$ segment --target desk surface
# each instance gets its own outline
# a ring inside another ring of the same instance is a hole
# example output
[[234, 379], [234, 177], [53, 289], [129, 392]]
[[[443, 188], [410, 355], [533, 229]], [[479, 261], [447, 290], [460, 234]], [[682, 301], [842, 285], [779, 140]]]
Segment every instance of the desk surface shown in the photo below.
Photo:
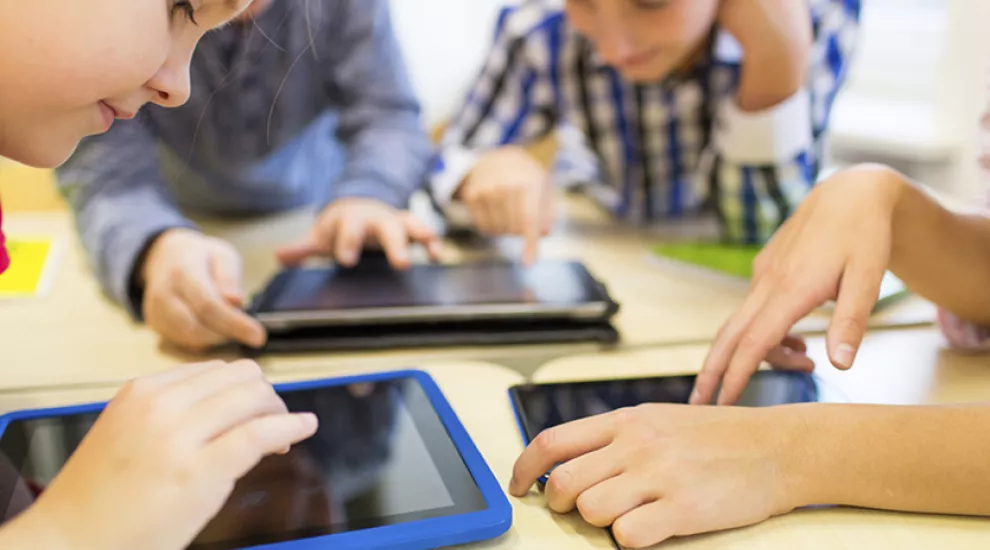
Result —
[[[684, 549], [827, 549], [986, 548], [990, 541], [990, 531], [985, 530], [985, 520], [940, 517], [845, 509], [801, 511], [746, 529], [673, 541], [661, 548]], [[436, 380], [501, 483], [507, 485], [514, 461], [522, 447], [506, 394], [508, 388], [523, 381], [522, 375], [503, 368], [481, 363], [453, 362], [424, 367]], [[503, 537], [470, 548], [537, 550], [553, 548], [609, 550], [612, 546], [603, 531], [589, 527], [576, 516], [556, 516], [546, 509], [542, 497], [535, 492], [525, 499], [512, 499], [514, 522], [512, 530]], [[52, 390], [33, 392], [0, 393], [0, 412], [16, 409], [53, 406], [108, 399], [115, 388], [104, 387], [75, 390]], [[646, 356], [644, 351], [599, 357], [597, 372], [593, 370], [592, 357], [560, 362], [543, 371], [540, 378], [548, 381], [559, 367], [566, 369], [558, 372], [568, 379], [613, 374], [619, 357]], [[958, 370], [963, 375], [949, 376], [951, 386], [965, 386], [980, 364], [976, 359], [944, 356], [949, 370]], [[342, 374], [338, 368], [322, 369], [318, 364], [305, 372], [306, 377]], [[298, 373], [273, 375], [275, 382], [287, 382], [301, 379]], [[688, 357], [691, 353], [674, 349], [673, 360]], [[895, 392], [894, 400], [908, 401], [908, 393]], [[869, 349], [892, 343], [885, 339], [872, 342]], [[657, 364], [644, 360], [636, 374], [650, 373], [642, 365]], [[943, 357], [937, 351], [929, 350], [928, 359]], [[940, 400], [940, 393], [930, 394], [932, 400]], [[634, 369], [628, 368], [622, 375], [634, 374]], [[927, 346], [917, 344], [915, 351]]]
[[[900, 405], [973, 402], [990, 400], [990, 357], [963, 355], [943, 349], [941, 335], [930, 328], [873, 333], [867, 337], [855, 367], [849, 372], [836, 371], [827, 362], [823, 339], [809, 340], [810, 354], [819, 366], [817, 375], [847, 400], [855, 402]], [[751, 528], [680, 541], [669, 548], [990, 548], [990, 534], [984, 519], [929, 516], [837, 508], [801, 511]], [[551, 362], [536, 372], [535, 381], [546, 382], [692, 373], [698, 370], [708, 350], [703, 346], [685, 346], [573, 357]]]
[[[501, 367], [482, 363], [459, 362], [426, 366], [422, 369], [430, 373], [444, 392], [448, 400], [502, 485], [508, 485], [515, 459], [523, 449], [507, 396], [508, 387], [523, 382], [522, 375]], [[469, 547], [514, 550], [541, 550], [555, 548], [612, 548], [604, 532], [577, 522], [554, 517], [536, 498], [523, 501], [511, 499], [514, 515], [513, 528], [504, 537]], [[108, 400], [116, 390], [112, 386], [87, 389], [5, 393], [0, 391], [0, 412], [22, 409], [48, 407]], [[336, 368], [321, 370], [318, 364], [306, 373], [307, 377], [347, 375]], [[275, 375], [273, 382], [299, 381], [300, 375]]]
[[[157, 337], [145, 328], [133, 324], [120, 309], [112, 306], [99, 290], [72, 229], [70, 217], [64, 213], [14, 214], [5, 218], [5, 229], [12, 235], [55, 235], [64, 245], [50, 294], [38, 299], [4, 302], [0, 308], [0, 330], [4, 334], [3, 361], [9, 367], [0, 379], [0, 389], [83, 383], [112, 383], [165, 368], [178, 361], [191, 359], [159, 345]], [[579, 258], [605, 283], [622, 306], [615, 322], [623, 336], [622, 348], [705, 341], [713, 336], [725, 318], [739, 305], [746, 291], [738, 285], [700, 281], [691, 275], [659, 267], [648, 257], [647, 244], [668, 236], [662, 229], [646, 234], [626, 228], [605, 228], [601, 212], [575, 202], [557, 234], [543, 242], [542, 253], [547, 258]], [[264, 364], [272, 370], [291, 370], [318, 362], [348, 368], [359, 364], [367, 369], [396, 368], [411, 364], [455, 358], [510, 363], [529, 361], [535, 365], [556, 357], [601, 350], [597, 344], [399, 350], [384, 352], [361, 352], [264, 358]], [[203, 223], [204, 230], [231, 241], [244, 255], [246, 287], [250, 292], [261, 288], [278, 267], [272, 251], [308, 228], [311, 216], [299, 213], [262, 220], [219, 224]], [[929, 322], [934, 316], [929, 306], [907, 303], [875, 319], [880, 324], [912, 324]], [[445, 261], [459, 261], [485, 255], [516, 255], [519, 244], [510, 240], [488, 247], [447, 247]], [[803, 331], [818, 332], [826, 326], [824, 317], [814, 316], [804, 321]]]

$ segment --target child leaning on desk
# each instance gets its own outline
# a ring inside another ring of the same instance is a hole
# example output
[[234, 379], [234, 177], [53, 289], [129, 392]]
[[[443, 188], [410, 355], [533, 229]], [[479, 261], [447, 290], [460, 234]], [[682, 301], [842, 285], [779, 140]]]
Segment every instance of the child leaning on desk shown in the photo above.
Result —
[[[131, 382], [113, 400], [56, 479], [27, 510], [0, 527], [0, 548], [181, 550], [222, 507], [235, 482], [266, 455], [283, 451], [317, 431], [315, 416], [290, 414], [256, 364], [242, 362], [189, 365]], [[106, 131], [108, 123], [100, 103], [106, 100], [135, 111], [145, 104], [180, 105], [188, 94], [189, 61], [193, 48], [206, 31], [224, 23], [248, 5], [250, 0], [93, 0], [67, 3], [60, 0], [18, 0], [2, 3], [0, 28], [0, 155], [36, 166], [51, 167], [66, 159], [83, 136]], [[16, 486], [0, 488], [0, 493], [9, 495], [33, 498]], [[9, 466], [0, 458], [0, 482], [13, 483], [15, 476], [3, 475]]]
[[[576, 508], [594, 525], [613, 525], [618, 540], [629, 547], [646, 546], [668, 538], [753, 524], [804, 506], [826, 504], [927, 513], [990, 516], [990, 441], [980, 435], [990, 427], [990, 398], [986, 404], [908, 407], [810, 404], [761, 409], [696, 406], [647, 406], [583, 420], [542, 434], [517, 462], [511, 492], [523, 495], [539, 475], [561, 461], [551, 476], [546, 496], [552, 509], [563, 512]], [[867, 165], [846, 170], [819, 184], [758, 257], [749, 297], [721, 330], [700, 373], [692, 400], [696, 405], [712, 403], [718, 382], [723, 384], [717, 403], [733, 404], [762, 360], [780, 344], [793, 324], [830, 298], [837, 302], [827, 339], [830, 361], [840, 370], [852, 367], [885, 271], [892, 270], [912, 291], [942, 307], [939, 320], [951, 344], [973, 350], [986, 349], [990, 341], [990, 213], [957, 212], [944, 207], [919, 186], [886, 167]], [[983, 126], [982, 176], [990, 189], [990, 92]]]
[[[431, 181], [432, 194], [454, 223], [472, 223], [482, 234], [525, 236], [524, 261], [535, 259], [539, 238], [551, 230], [556, 186], [579, 188], [623, 221], [644, 222], [681, 219], [698, 211], [711, 212], [719, 221], [726, 241], [762, 244], [804, 198], [816, 180], [833, 100], [843, 83], [858, 29], [861, 0], [520, 0], [502, 12], [493, 49], [461, 112], [446, 131]], [[519, 146], [541, 138], [555, 132], [559, 149], [552, 177]]]
[[[58, 172], [59, 187], [72, 207], [83, 244], [102, 287], [115, 301], [171, 343], [196, 351], [233, 341], [257, 347], [265, 343], [264, 327], [241, 310], [244, 304], [239, 253], [228, 243], [200, 233], [186, 216], [249, 217], [307, 207], [320, 211], [311, 231], [278, 252], [281, 262], [295, 265], [310, 256], [330, 256], [345, 265], [355, 264], [364, 245], [381, 245], [393, 266], [403, 268], [410, 264], [409, 242], [423, 243], [435, 256], [440, 244], [433, 231], [405, 210], [410, 196], [425, 182], [433, 152], [390, 20], [388, 0], [255, 0], [253, 10], [203, 39], [190, 64], [195, 89], [182, 95], [183, 102], [169, 99], [143, 110], [136, 119], [117, 122], [108, 133], [87, 139]], [[133, 116], [135, 106], [107, 101], [119, 116]], [[186, 80], [168, 85], [185, 91]]]

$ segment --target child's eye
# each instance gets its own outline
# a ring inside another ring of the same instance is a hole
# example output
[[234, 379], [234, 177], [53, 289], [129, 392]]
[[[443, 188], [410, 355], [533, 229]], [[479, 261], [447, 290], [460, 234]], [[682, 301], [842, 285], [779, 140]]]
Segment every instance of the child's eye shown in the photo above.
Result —
[[638, 8], [646, 10], [658, 10], [669, 6], [672, 2], [672, 0], [634, 0], [634, 5]]
[[172, 5], [171, 12], [173, 18], [178, 15], [183, 15], [186, 19], [196, 25], [195, 13], [195, 9], [190, 0], [174, 0]]

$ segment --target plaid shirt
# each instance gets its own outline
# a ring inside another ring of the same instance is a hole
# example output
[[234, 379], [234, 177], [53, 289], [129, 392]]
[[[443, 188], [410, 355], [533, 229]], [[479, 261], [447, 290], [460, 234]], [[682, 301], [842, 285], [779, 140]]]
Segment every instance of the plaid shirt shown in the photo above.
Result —
[[742, 113], [734, 106], [742, 61], [739, 45], [727, 34], [716, 29], [702, 59], [685, 73], [654, 84], [631, 84], [603, 62], [590, 43], [570, 25], [563, 11], [563, 0], [529, 0], [503, 10], [492, 51], [461, 112], [446, 132], [430, 186], [439, 205], [445, 206], [483, 151], [504, 145], [530, 142], [556, 131], [560, 146], [554, 172], [560, 185], [580, 186], [621, 218], [645, 221], [676, 217], [709, 205], [721, 221], [725, 239], [738, 242], [760, 242], [769, 237], [808, 192], [817, 177], [831, 105], [843, 82], [859, 26], [860, 0], [810, 0], [815, 38], [807, 87], [789, 100], [762, 113]]

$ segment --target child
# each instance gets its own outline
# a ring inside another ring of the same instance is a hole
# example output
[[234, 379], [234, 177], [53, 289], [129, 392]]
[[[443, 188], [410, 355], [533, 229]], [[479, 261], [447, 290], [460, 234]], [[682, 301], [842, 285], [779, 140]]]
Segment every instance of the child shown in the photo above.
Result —
[[[28, 510], [0, 528], [0, 548], [42, 548], [55, 550], [75, 548], [180, 550], [186, 546], [223, 505], [235, 482], [265, 455], [283, 451], [317, 431], [313, 415], [291, 415], [253, 362], [192, 364], [127, 384], [107, 408], [55, 481]], [[149, 101], [164, 105], [182, 103], [186, 92], [174, 83], [188, 81], [188, 58], [204, 32], [227, 21], [245, 7], [249, 0], [99, 0], [71, 4], [58, 0], [34, 0], [3, 3], [0, 13], [0, 155], [37, 166], [51, 167], [67, 158], [83, 136], [107, 130], [112, 121], [104, 107], [106, 100], [135, 111]], [[24, 486], [0, 487], [0, 495], [16, 490], [20, 498], [32, 498]], [[0, 459], [0, 474], [10, 468]]]
[[[820, 165], [831, 104], [842, 83], [858, 27], [860, 0], [527, 0], [503, 12], [492, 52], [464, 108], [447, 131], [431, 185], [437, 203], [451, 213], [451, 202], [465, 204], [476, 227], [486, 235], [525, 235], [525, 260], [533, 260], [539, 236], [550, 230], [554, 184], [580, 187], [621, 219], [649, 221], [678, 218], [708, 206], [720, 221], [725, 240], [754, 244], [767, 238], [801, 201], [814, 182]], [[560, 148], [552, 179], [516, 145], [529, 143], [556, 129]]]
[[[323, 209], [310, 234], [280, 251], [281, 261], [293, 265], [312, 255], [327, 255], [346, 265], [354, 265], [364, 244], [381, 245], [395, 267], [409, 266], [409, 240], [422, 243], [435, 253], [438, 243], [431, 230], [404, 211], [409, 197], [426, 178], [432, 151], [392, 28], [387, 0], [263, 1], [231, 25], [207, 35], [193, 57], [191, 71], [196, 86], [186, 103], [168, 101], [169, 110], [149, 107], [134, 120], [118, 122], [106, 135], [85, 140], [76, 154], [58, 172], [61, 189], [73, 208], [82, 239], [101, 284], [114, 299], [172, 343], [196, 352], [232, 340], [254, 346], [262, 345], [266, 337], [262, 326], [243, 312], [239, 256], [230, 244], [198, 233], [184, 212], [229, 217], [258, 215], [302, 207]], [[105, 103], [119, 115], [130, 117], [135, 109], [112, 98]], [[187, 80], [166, 83], [174, 91], [187, 89]]]
[[[990, 424], [990, 405], [986, 404], [908, 407], [810, 404], [757, 410], [726, 407], [647, 406], [580, 421], [542, 434], [518, 461], [511, 491], [523, 495], [537, 477], [557, 463], [546, 492], [549, 505], [560, 513], [576, 509], [594, 525], [611, 525], [624, 546], [642, 547], [673, 537], [750, 525], [805, 505], [831, 504], [926, 513], [990, 516], [990, 441], [974, 435]], [[890, 269], [916, 293], [942, 306], [941, 321], [953, 345], [975, 348], [987, 346], [990, 315], [990, 217], [986, 214], [949, 211], [901, 175], [880, 166], [860, 166], [838, 174], [818, 186], [761, 253], [748, 300], [719, 333], [697, 383], [694, 404], [711, 403], [720, 380], [719, 403], [733, 404], [759, 363], [784, 338], [790, 326], [830, 298], [838, 301], [827, 339], [831, 362], [841, 369], [851, 368], [885, 271]], [[990, 139], [981, 162], [990, 185]], [[983, 119], [984, 133], [990, 137], [990, 114]]]

